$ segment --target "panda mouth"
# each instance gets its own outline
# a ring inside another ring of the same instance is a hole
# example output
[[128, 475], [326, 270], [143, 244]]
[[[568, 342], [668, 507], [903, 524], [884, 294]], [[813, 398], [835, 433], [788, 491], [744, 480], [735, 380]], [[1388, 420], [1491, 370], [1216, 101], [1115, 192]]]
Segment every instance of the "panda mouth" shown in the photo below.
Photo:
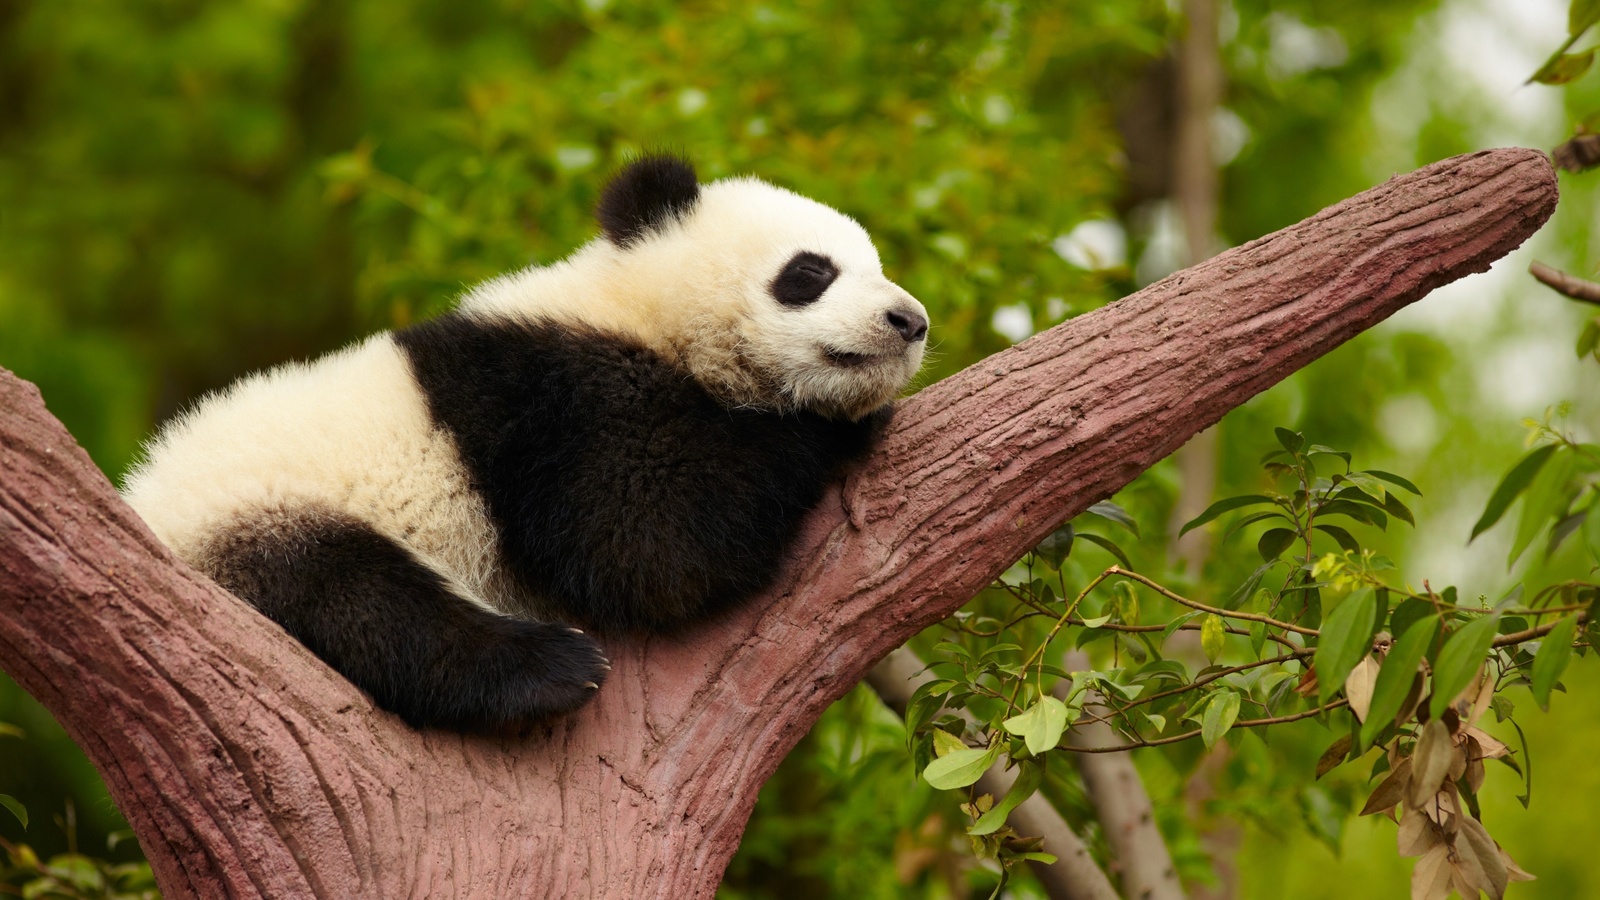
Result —
[[830, 363], [843, 368], [857, 368], [865, 366], [878, 359], [879, 355], [848, 352], [829, 347], [824, 347], [824, 354]]

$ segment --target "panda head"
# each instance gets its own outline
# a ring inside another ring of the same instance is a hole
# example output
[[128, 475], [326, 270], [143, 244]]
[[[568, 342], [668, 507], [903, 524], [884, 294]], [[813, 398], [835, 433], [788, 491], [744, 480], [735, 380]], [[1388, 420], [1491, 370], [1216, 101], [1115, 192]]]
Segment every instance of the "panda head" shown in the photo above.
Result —
[[858, 419], [892, 400], [920, 369], [929, 319], [919, 301], [885, 277], [871, 238], [857, 222], [830, 207], [753, 178], [730, 178], [701, 186], [691, 165], [674, 156], [644, 156], [625, 167], [604, 189], [596, 212], [604, 235], [569, 261], [572, 276], [598, 275], [604, 289], [590, 293], [573, 315], [592, 324], [619, 326], [681, 364], [714, 395], [727, 404], [785, 411], [804, 409], [835, 418]]

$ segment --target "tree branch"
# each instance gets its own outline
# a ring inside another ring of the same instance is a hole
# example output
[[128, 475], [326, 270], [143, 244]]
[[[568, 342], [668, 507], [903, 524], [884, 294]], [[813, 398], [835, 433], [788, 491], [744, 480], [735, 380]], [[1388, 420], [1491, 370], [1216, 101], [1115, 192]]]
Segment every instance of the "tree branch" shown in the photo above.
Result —
[[709, 898], [739, 840], [760, 786], [824, 709], [909, 636], [950, 613], [1063, 520], [1106, 497], [1227, 411], [1436, 287], [1486, 267], [1541, 226], [1557, 200], [1551, 163], [1538, 151], [1498, 149], [1455, 158], [1394, 179], [1297, 225], [1227, 252], [1102, 309], [1055, 327], [906, 400], [878, 454], [823, 499], [793, 549], [790, 565], [766, 597], [688, 636], [611, 642], [612, 676], [590, 707], [523, 740], [413, 731], [372, 704], [264, 618], [173, 558], [154, 539], [24, 382], [0, 374], [0, 664], [56, 716], [97, 765], [149, 854], [166, 897], [612, 896]]
[[1580, 278], [1537, 261], [1530, 263], [1529, 271], [1537, 280], [1561, 294], [1571, 299], [1592, 304], [1600, 304], [1600, 284]]

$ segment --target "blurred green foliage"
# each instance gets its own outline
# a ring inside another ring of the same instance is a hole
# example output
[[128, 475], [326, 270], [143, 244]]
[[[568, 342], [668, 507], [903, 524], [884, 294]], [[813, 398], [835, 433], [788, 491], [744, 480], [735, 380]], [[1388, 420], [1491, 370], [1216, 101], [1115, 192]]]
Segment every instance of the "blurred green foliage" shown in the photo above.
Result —
[[[889, 274], [928, 305], [935, 325], [926, 381], [952, 373], [1033, 330], [1111, 301], [1173, 268], [1165, 162], [1171, 144], [1170, 46], [1182, 27], [1172, 2], [669, 2], [480, 0], [0, 0], [0, 363], [33, 382], [108, 475], [120, 475], [152, 427], [199, 395], [255, 368], [327, 351], [373, 329], [398, 326], [443, 309], [466, 284], [525, 264], [556, 260], [595, 233], [588, 213], [606, 172], [641, 148], [680, 149], [709, 177], [751, 172], [834, 205], [859, 219], [876, 238]], [[1496, 142], [1548, 145], [1600, 103], [1589, 82], [1513, 94], [1490, 80], [1497, 63], [1519, 82], [1563, 39], [1565, 7], [1552, 0], [1551, 39], [1530, 50], [1514, 41], [1517, 14], [1462, 0], [1239, 0], [1224, 7], [1222, 45], [1229, 86], [1216, 132], [1224, 170], [1221, 234], [1237, 244], [1300, 219], [1401, 169]], [[1231, 415], [1221, 428], [1219, 496], [1257, 488], [1261, 437], [1283, 423], [1416, 480], [1426, 495], [1415, 536], [1390, 532], [1376, 542], [1403, 567], [1491, 594], [1509, 579], [1500, 564], [1510, 537], [1485, 534], [1495, 552], [1463, 552], [1469, 528], [1497, 479], [1521, 453], [1518, 419], [1572, 396], [1574, 428], [1598, 419], [1568, 361], [1577, 317], [1560, 299], [1517, 281], [1474, 280], [1416, 315], [1365, 335]], [[901, 726], [861, 689], [833, 708], [766, 788], [723, 890], [730, 897], [959, 897], [994, 884], [961, 849], [961, 813], [916, 778]], [[1185, 745], [1140, 760], [1183, 874], [1211, 878], [1194, 823], [1222, 814], [1257, 824], [1239, 860], [1245, 897], [1326, 897], [1376, 871], [1375, 896], [1405, 896], [1388, 835], [1361, 821], [1338, 864], [1330, 858], [1363, 794], [1360, 778], [1306, 778], [1332, 734], [1306, 727], [1240, 743], [1198, 818], [1184, 814], [1184, 787], [1200, 751]], [[46, 714], [8, 682], [0, 686], [0, 719], [22, 725], [29, 739], [0, 741], [0, 787], [34, 812], [29, 830], [0, 814], [0, 835], [52, 855], [69, 848], [48, 814], [75, 797], [84, 848], [123, 827], [88, 765]], [[1600, 887], [1573, 843], [1587, 816], [1552, 793], [1522, 819], [1491, 791], [1484, 808], [1511, 821], [1494, 832], [1543, 881], [1517, 887], [1521, 896], [1573, 897]], [[1164, 463], [1119, 496], [1148, 538], [1129, 550], [1141, 571], [1163, 573], [1176, 472]], [[1582, 271], [1591, 257], [1592, 184], [1565, 182], [1562, 212], [1536, 243], [1552, 260]], [[1239, 583], [1253, 567], [1250, 544], [1222, 545], [1191, 590]], [[1043, 790], [1104, 851], [1073, 778], [1054, 771]], [[1069, 238], [1096, 221], [1126, 239], [1086, 260]], [[1571, 723], [1544, 741], [1569, 760], [1596, 726]], [[1571, 548], [1547, 563], [1549, 580], [1576, 563]]]

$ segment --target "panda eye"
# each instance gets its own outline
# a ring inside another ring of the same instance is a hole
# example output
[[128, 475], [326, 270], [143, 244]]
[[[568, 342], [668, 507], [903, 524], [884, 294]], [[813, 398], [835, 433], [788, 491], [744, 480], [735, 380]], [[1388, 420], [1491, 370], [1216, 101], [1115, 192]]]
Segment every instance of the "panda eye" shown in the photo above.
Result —
[[791, 258], [770, 285], [770, 291], [778, 302], [787, 306], [804, 306], [817, 300], [838, 276], [839, 270], [831, 260], [822, 255], [806, 251], [802, 251]]

